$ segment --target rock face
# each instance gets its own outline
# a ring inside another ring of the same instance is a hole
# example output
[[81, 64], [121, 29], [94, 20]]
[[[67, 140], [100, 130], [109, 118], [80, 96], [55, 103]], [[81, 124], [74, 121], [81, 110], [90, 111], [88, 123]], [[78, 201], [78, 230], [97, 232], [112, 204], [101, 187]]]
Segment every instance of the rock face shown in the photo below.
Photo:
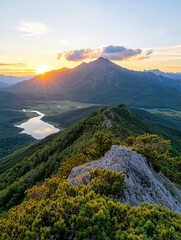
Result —
[[169, 208], [181, 214], [181, 189], [177, 188], [172, 182], [161, 173], [157, 173], [152, 169], [148, 165], [146, 159], [141, 155], [125, 147], [113, 145], [110, 151], [108, 151], [102, 159], [85, 164], [78, 167], [73, 168], [71, 173], [68, 178], [74, 185], [81, 184], [86, 184], [90, 181], [89, 178], [89, 172], [96, 168], [103, 169], [107, 169], [118, 172], [122, 171], [125, 175], [125, 188], [123, 197], [119, 200], [124, 203], [126, 202], [132, 205], [138, 205], [142, 202], [148, 202], [154, 204], [159, 204], [164, 205]]

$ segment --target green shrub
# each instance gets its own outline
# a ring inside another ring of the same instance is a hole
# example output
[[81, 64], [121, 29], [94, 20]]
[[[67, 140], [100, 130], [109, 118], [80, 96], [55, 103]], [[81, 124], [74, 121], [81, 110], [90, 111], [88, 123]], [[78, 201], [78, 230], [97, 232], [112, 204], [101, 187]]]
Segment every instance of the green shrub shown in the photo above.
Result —
[[179, 157], [172, 157], [171, 154], [171, 145], [169, 140], [166, 140], [157, 135], [153, 134], [145, 134], [136, 137], [132, 136], [128, 137], [122, 144], [141, 154], [145, 157], [150, 165], [157, 171], [161, 171], [171, 180], [180, 185], [181, 183], [180, 177], [181, 173], [181, 158]]
[[[82, 185], [74, 186], [68, 181], [64, 180], [58, 183], [58, 178], [53, 178], [43, 185], [41, 191], [41, 186], [37, 189], [30, 190], [30, 199], [24, 202], [20, 205], [10, 210], [8, 217], [4, 219], [0, 219], [0, 240], [8, 240], [53, 239], [58, 239], [65, 240], [69, 239], [80, 240], [109, 240], [138, 239], [159, 240], [168, 239], [177, 240], [181, 239], [181, 216], [161, 206], [146, 204], [142, 204], [138, 207], [131, 207], [127, 204], [122, 204], [103, 195], [98, 194], [89, 186]], [[53, 193], [51, 187], [48, 190], [47, 185], [55, 186]], [[36, 198], [39, 193], [43, 197]], [[46, 187], [48, 193], [44, 195]], [[52, 194], [48, 194], [50, 190]]]
[[93, 171], [91, 171], [91, 180], [90, 184], [91, 186], [97, 194], [98, 193], [103, 194], [107, 196], [112, 195], [116, 196], [120, 196], [121, 195], [123, 191], [125, 186], [124, 181], [125, 178], [123, 173], [121, 172], [117, 173], [119, 172], [111, 171], [106, 169], [100, 170], [101, 169], [97, 169]]

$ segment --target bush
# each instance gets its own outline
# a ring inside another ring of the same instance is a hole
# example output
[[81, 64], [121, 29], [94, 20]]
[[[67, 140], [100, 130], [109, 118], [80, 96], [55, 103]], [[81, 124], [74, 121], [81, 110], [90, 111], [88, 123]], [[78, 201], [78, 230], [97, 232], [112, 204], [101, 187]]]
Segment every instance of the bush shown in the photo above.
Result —
[[106, 169], [100, 170], [101, 169], [97, 169], [95, 170], [90, 172], [91, 176], [91, 180], [90, 184], [96, 193], [105, 194], [103, 195], [110, 196], [108, 195], [118, 196], [122, 195], [122, 193], [124, 189], [125, 186], [124, 181], [125, 178], [123, 173], [121, 172], [117, 173], [119, 172], [111, 171]]
[[[0, 220], [0, 240], [14, 240], [47, 239], [68, 240], [66, 239], [83, 240], [89, 239], [101, 240], [142, 239], [156, 239], [154, 240], [169, 239], [176, 240], [181, 239], [181, 216], [161, 206], [146, 204], [142, 204], [138, 207], [131, 207], [127, 204], [122, 204], [103, 195], [98, 194], [89, 186], [82, 185], [74, 186], [68, 181], [64, 180], [57, 186], [58, 178], [52, 178], [49, 184], [52, 186], [57, 185], [55, 193], [44, 195], [44, 191], [47, 186], [42, 185], [42, 192], [41, 186], [37, 189], [38, 193], [38, 199], [35, 187], [32, 192], [29, 200], [24, 202], [10, 211], [8, 217]], [[110, 175], [102, 171], [101, 175], [105, 176]], [[96, 171], [94, 176], [100, 172]], [[51, 187], [50, 189], [46, 191], [51, 191]], [[43, 194], [44, 196], [39, 198]]]
[[181, 171], [181, 167], [180, 169], [181, 164], [180, 157], [171, 157], [171, 145], [169, 140], [166, 140], [157, 135], [153, 134], [146, 134], [135, 137], [133, 136], [127, 138], [122, 144], [141, 154], [146, 158], [150, 166], [151, 166], [157, 171], [161, 171], [171, 180], [176, 183], [180, 185], [181, 183], [180, 177]]

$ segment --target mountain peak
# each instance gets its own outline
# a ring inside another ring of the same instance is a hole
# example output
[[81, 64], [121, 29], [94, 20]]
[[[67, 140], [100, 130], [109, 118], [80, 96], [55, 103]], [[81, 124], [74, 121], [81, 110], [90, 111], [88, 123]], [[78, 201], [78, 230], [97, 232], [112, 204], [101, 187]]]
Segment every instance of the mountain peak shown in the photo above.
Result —
[[[111, 64], [111, 65], [117, 65], [108, 59], [103, 57], [100, 57], [98, 58], [94, 61], [93, 62], [97, 64], [103, 64], [104, 65], [105, 64], [105, 65]], [[117, 66], [118, 66], [118, 65]]]
[[104, 66], [108, 67], [107, 66], [115, 68], [116, 67], [117, 68], [121, 68], [121, 67], [108, 59], [103, 57], [100, 57], [96, 59], [97, 60], [92, 61], [89, 63], [87, 63], [93, 66], [97, 66], [106, 67]]
[[116, 64], [108, 59], [103, 57], [100, 57], [94, 61], [93, 61], [90, 63], [95, 63], [95, 65], [102, 66], [103, 68], [103, 66], [119, 69], [123, 69], [121, 66]]
[[108, 58], [100, 57], [95, 61], [104, 62], [112, 62], [107, 59]]

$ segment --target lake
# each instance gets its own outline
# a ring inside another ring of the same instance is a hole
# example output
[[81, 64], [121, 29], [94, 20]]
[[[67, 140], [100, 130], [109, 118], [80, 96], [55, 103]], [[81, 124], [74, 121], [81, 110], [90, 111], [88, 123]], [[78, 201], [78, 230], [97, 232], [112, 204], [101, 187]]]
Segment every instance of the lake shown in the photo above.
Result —
[[46, 115], [38, 111], [32, 110], [27, 110], [23, 109], [24, 112], [32, 112], [37, 114], [38, 116], [31, 118], [25, 122], [24, 122], [19, 125], [14, 125], [17, 127], [22, 129], [24, 130], [20, 133], [24, 133], [32, 136], [33, 138], [38, 139], [42, 139], [49, 135], [53, 133], [55, 133], [59, 132], [59, 129], [54, 127], [54, 126], [48, 123], [41, 120], [41, 119]]

